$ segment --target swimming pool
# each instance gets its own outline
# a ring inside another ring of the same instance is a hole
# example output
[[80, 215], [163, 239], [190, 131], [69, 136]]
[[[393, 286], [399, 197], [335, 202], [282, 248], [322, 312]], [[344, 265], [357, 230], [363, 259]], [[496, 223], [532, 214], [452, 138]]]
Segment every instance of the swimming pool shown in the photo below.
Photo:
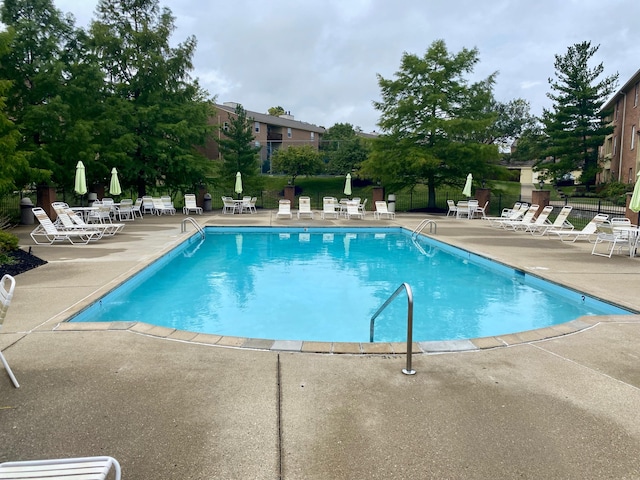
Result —
[[[414, 341], [463, 339], [511, 333], [567, 322], [583, 315], [631, 313], [617, 307], [426, 237], [413, 238], [409, 232], [399, 227], [346, 229], [329, 228], [208, 227], [206, 241], [193, 237], [75, 317], [70, 321], [137, 321], [184, 330], [252, 338], [345, 342], [369, 342], [369, 319], [400, 284], [406, 282], [412, 287], [414, 300]], [[406, 337], [407, 302], [396, 299], [376, 321], [374, 341], [404, 341]]]

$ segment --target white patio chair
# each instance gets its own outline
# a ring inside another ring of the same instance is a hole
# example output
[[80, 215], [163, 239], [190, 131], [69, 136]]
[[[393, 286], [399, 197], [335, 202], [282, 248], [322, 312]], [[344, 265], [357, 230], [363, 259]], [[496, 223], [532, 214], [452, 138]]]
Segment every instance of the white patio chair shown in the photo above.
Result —
[[197, 214], [203, 214], [203, 209], [196, 204], [196, 198], [195, 194], [184, 194], [184, 202], [183, 213], [187, 215], [192, 212], [194, 212]]
[[[629, 234], [623, 230], [617, 230], [612, 224], [607, 221], [597, 224], [596, 232], [597, 236], [596, 236], [592, 250], [592, 255], [603, 256], [610, 258], [615, 250], [621, 251], [624, 245], [629, 249], [629, 255], [630, 251]], [[597, 252], [597, 245], [607, 243], [609, 244], [608, 250], [605, 253]]]
[[116, 208], [116, 213], [120, 221], [128, 220], [133, 221], [134, 219], [133, 204], [133, 199], [122, 199], [119, 204]]
[[145, 214], [149, 213], [150, 214], [156, 214], [153, 202], [153, 198], [150, 196], [146, 196], [146, 195], [142, 197], [142, 212]]
[[132, 207], [132, 210], [134, 218], [137, 216], [141, 218], [143, 218], [142, 208], [143, 204], [143, 202], [142, 198], [138, 197]]
[[116, 459], [106, 456], [59, 459], [6, 462], [0, 464], [0, 479], [66, 479], [105, 480], [112, 470], [114, 480], [121, 480], [121, 467]]
[[223, 214], [234, 214], [238, 210], [238, 206], [237, 204], [232, 197], [223, 196], [221, 197], [223, 204]]
[[359, 208], [359, 202], [353, 201], [351, 201], [346, 204], [346, 213], [347, 219], [351, 219], [353, 217], [364, 219], [365, 217], [365, 213], [360, 211]]
[[[0, 330], [3, 324], [14, 293], [16, 283], [14, 278], [11, 275], [5, 274], [0, 281]], [[1, 351], [0, 352], [0, 359], [12, 382], [15, 388], [19, 388], [19, 384]]]
[[166, 195], [165, 196], [161, 196], [160, 199], [161, 200], [163, 205], [164, 205], [164, 211], [169, 214], [174, 215], [176, 212], [173, 202], [170, 196]]
[[448, 211], [446, 216], [452, 215], [457, 217], [457, 207], [454, 201], [452, 200], [447, 200]]

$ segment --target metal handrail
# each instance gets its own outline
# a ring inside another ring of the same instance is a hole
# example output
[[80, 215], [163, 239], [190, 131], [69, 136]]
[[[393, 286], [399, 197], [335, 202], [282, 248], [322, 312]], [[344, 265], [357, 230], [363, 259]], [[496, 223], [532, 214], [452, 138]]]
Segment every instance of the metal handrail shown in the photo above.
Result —
[[428, 225], [429, 225], [429, 233], [436, 234], [437, 234], [437, 224], [434, 220], [428, 219], [424, 219], [412, 232], [412, 238], [416, 236]]
[[374, 332], [374, 324], [375, 320], [384, 309], [400, 294], [403, 289], [406, 290], [408, 306], [407, 323], [407, 354], [406, 367], [401, 372], [407, 375], [412, 375], [416, 373], [412, 368], [412, 341], [413, 319], [413, 297], [411, 287], [405, 282], [399, 286], [396, 290], [377, 311], [372, 317], [370, 321], [370, 342], [373, 342]]
[[187, 217], [181, 221], [181, 233], [185, 233], [186, 231], [186, 222], [188, 221], [192, 224], [193, 224], [196, 229], [200, 234], [203, 239], [205, 238], [205, 232], [203, 228], [191, 217]]

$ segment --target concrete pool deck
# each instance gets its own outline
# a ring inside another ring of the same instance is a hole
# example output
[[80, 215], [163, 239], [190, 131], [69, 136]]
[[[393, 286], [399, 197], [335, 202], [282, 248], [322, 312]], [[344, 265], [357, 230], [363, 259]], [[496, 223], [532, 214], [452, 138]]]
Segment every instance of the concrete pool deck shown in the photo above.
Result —
[[[16, 228], [22, 245], [50, 263], [16, 277], [16, 294], [0, 336], [0, 346], [22, 387], [14, 389], [6, 373], [0, 370], [0, 461], [108, 454], [120, 460], [124, 479], [254, 479], [591, 478], [640, 478], [640, 387], [640, 316], [613, 316], [579, 320], [540, 335], [539, 331], [473, 341], [473, 350], [413, 355], [414, 377], [401, 374], [406, 358], [395, 350], [373, 355], [328, 354], [250, 349], [243, 338], [224, 348], [212, 338], [194, 341], [193, 334], [137, 325], [86, 325], [91, 330], [60, 323], [75, 311], [181, 241], [181, 215], [145, 218], [128, 224], [119, 236], [86, 246], [34, 246], [28, 234], [32, 227]], [[639, 311], [640, 259], [615, 254], [611, 259], [591, 256], [587, 241], [573, 244], [490, 228], [485, 222], [433, 217], [437, 224], [435, 238]], [[395, 221], [276, 220], [272, 211], [251, 215], [208, 214], [194, 218], [206, 225], [403, 225], [413, 230], [427, 215], [400, 214]]]

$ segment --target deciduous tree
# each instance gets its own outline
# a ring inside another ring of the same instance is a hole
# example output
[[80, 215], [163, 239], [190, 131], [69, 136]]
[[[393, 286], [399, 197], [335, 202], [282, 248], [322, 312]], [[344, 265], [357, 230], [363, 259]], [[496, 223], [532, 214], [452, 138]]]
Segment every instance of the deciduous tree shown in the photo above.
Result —
[[310, 145], [305, 145], [301, 146], [290, 146], [276, 151], [272, 158], [272, 167], [273, 171], [287, 175], [291, 177], [291, 185], [295, 184], [295, 180], [298, 176], [305, 175], [314, 175], [322, 172], [323, 164], [319, 152]]
[[499, 158], [497, 145], [484, 143], [482, 139], [496, 118], [495, 114], [489, 111], [495, 74], [475, 83], [470, 83], [466, 76], [471, 74], [478, 60], [478, 50], [465, 48], [455, 54], [449, 52], [443, 40], [434, 41], [422, 57], [407, 53], [402, 56], [400, 69], [395, 75], [395, 79], [386, 79], [378, 75], [382, 99], [373, 105], [381, 114], [379, 124], [383, 132], [373, 143], [373, 153], [363, 165], [363, 172], [374, 178], [382, 181], [387, 188], [413, 187], [421, 182], [427, 185], [429, 194], [429, 207], [435, 207], [435, 192], [437, 187], [444, 184], [462, 185], [469, 171], [477, 178], [485, 178], [492, 165]]

